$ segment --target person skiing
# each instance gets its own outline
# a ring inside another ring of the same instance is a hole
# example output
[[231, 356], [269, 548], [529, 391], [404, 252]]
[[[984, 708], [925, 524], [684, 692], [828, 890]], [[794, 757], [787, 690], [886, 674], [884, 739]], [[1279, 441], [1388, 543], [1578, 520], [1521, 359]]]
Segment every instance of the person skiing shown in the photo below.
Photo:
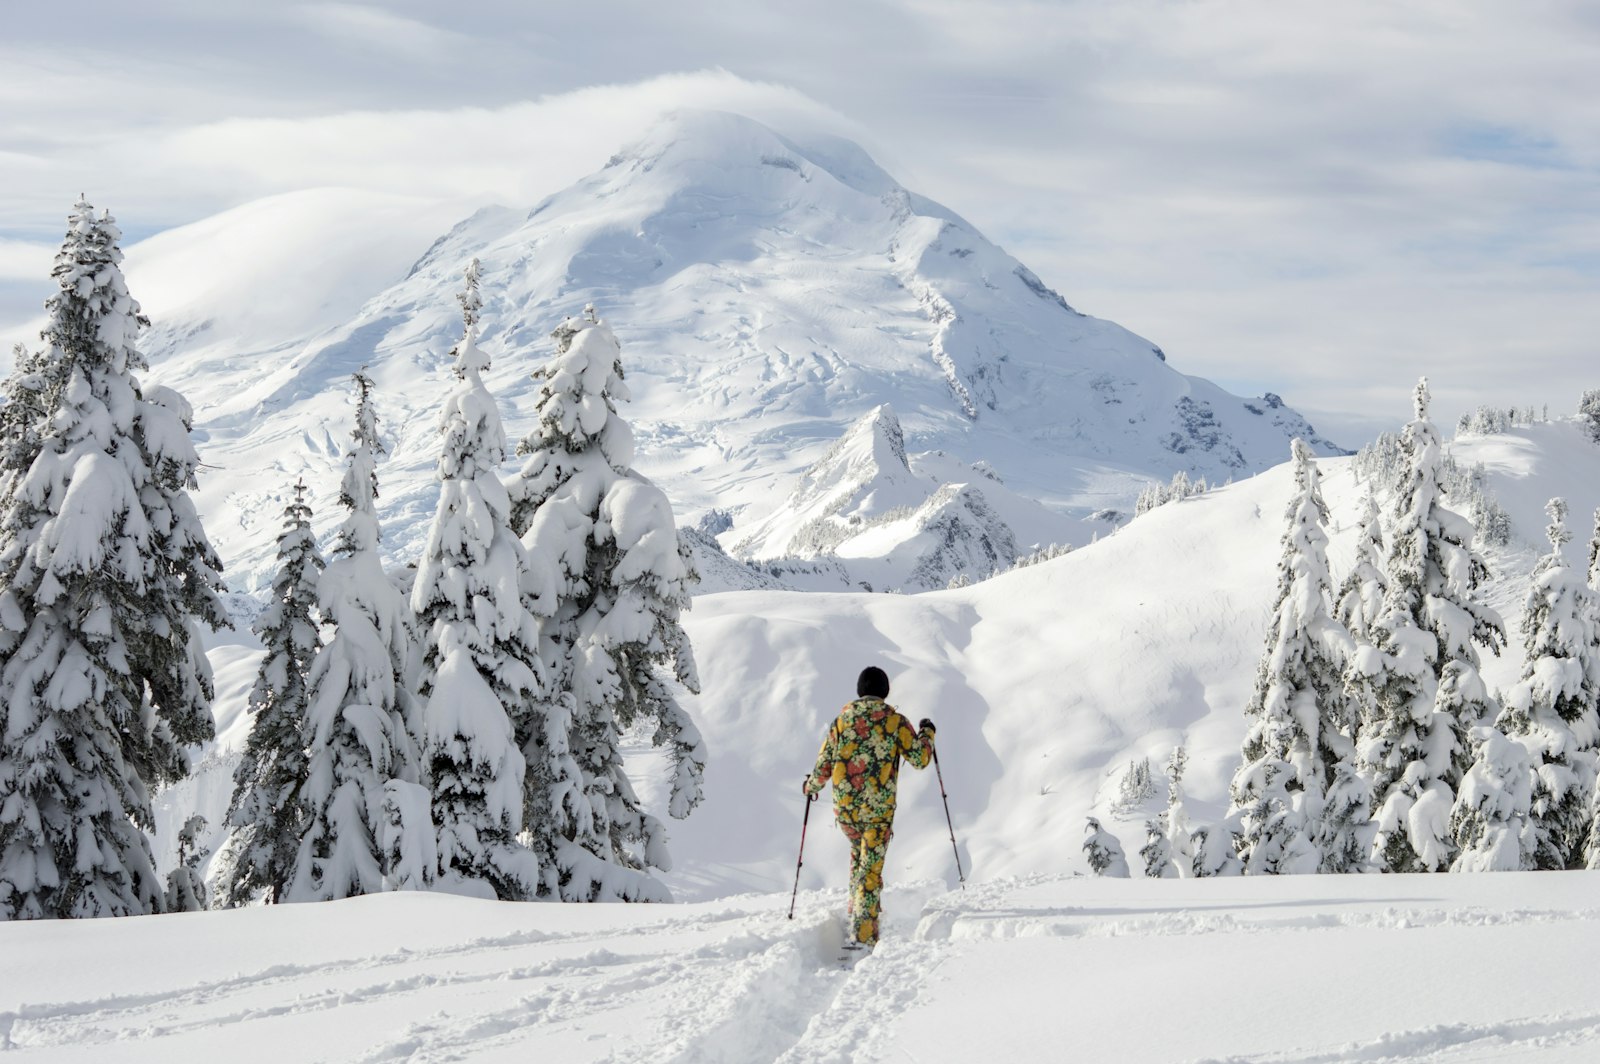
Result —
[[878, 938], [883, 869], [893, 825], [899, 764], [902, 758], [921, 770], [933, 760], [935, 725], [924, 717], [913, 734], [909, 721], [885, 701], [891, 688], [885, 671], [871, 665], [862, 671], [857, 681], [857, 699], [845, 705], [828, 730], [814, 768], [802, 785], [808, 800], [814, 801], [824, 786], [832, 784], [835, 819], [851, 846], [849, 909], [854, 944], [872, 949]]

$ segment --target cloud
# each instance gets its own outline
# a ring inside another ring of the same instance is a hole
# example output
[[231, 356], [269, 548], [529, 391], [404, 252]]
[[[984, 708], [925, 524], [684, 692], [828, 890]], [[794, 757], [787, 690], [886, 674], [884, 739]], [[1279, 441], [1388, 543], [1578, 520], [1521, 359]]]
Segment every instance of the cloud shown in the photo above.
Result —
[[0, 282], [11, 281], [32, 281], [49, 276], [56, 249], [55, 245], [0, 238]]
[[172, 0], [147, 10], [85, 0], [83, 17], [103, 32], [66, 42], [44, 10], [19, 9], [0, 48], [0, 144], [0, 235], [44, 240], [80, 188], [114, 206], [131, 234], [189, 220], [267, 193], [329, 183], [411, 194], [529, 202], [594, 168], [663, 109], [691, 105], [741, 111], [785, 129], [804, 122], [860, 140], [901, 181], [961, 213], [1086, 311], [1117, 320], [1161, 343], [1178, 367], [1247, 391], [1273, 390], [1308, 408], [1406, 411], [1414, 376], [1430, 373], [1441, 402], [1572, 405], [1585, 382], [1600, 311], [1592, 293], [1600, 262], [1600, 141], [1593, 137], [1592, 101], [1600, 95], [1600, 16], [1579, 0], [1542, 0], [1538, 5], [1211, 0], [821, 0], [811, 5], [538, 5], [488, 0], [447, 11], [419, 0], [284, 8]]
[[747, 81], [716, 71], [660, 77], [638, 84], [594, 87], [503, 107], [391, 112], [360, 112], [306, 119], [236, 119], [178, 131], [129, 150], [151, 173], [168, 168], [180, 170], [196, 189], [225, 189], [238, 198], [318, 185], [343, 185], [399, 193], [487, 199], [512, 204], [531, 203], [600, 167], [622, 143], [637, 136], [664, 112], [678, 107], [730, 108], [788, 129], [800, 126], [836, 129], [864, 137], [859, 127], [789, 88]]
[[396, 14], [375, 6], [344, 3], [296, 4], [285, 13], [288, 19], [341, 42], [392, 52], [406, 58], [425, 61], [441, 61], [461, 53], [470, 46], [472, 39], [466, 35], [436, 27], [418, 19]]
[[624, 142], [637, 136], [663, 112], [681, 107], [732, 109], [789, 130], [821, 129], [869, 142], [867, 130], [788, 87], [744, 80], [722, 71], [663, 76], [635, 84], [590, 87], [503, 106], [349, 112], [308, 117], [237, 117], [150, 133], [110, 135], [55, 154], [52, 166], [18, 174], [4, 205], [12, 217], [41, 213], [38, 224], [56, 228], [60, 197], [47, 187], [95, 189], [94, 202], [113, 203], [120, 218], [152, 218], [171, 225], [269, 194], [321, 186], [344, 186], [384, 192], [520, 204], [533, 202], [599, 167]]

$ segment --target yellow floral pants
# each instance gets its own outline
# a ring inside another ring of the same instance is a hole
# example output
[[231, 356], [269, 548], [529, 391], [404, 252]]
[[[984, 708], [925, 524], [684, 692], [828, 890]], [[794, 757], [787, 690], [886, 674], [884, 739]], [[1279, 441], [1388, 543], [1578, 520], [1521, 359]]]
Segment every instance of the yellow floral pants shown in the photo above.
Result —
[[851, 844], [851, 866], [849, 911], [855, 941], [870, 945], [877, 942], [879, 931], [880, 897], [883, 885], [883, 872], [888, 844], [892, 836], [892, 823], [884, 822], [856, 825], [840, 819], [839, 826]]

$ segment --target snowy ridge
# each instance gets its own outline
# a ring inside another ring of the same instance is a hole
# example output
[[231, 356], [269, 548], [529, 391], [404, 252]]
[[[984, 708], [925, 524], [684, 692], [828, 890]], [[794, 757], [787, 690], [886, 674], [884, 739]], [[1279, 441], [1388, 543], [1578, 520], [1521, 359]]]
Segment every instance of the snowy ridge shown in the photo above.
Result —
[[[1017, 492], [1077, 514], [1128, 505], [1141, 486], [1182, 469], [1216, 483], [1276, 465], [1291, 434], [1333, 449], [1273, 396], [1247, 401], [1175, 370], [1154, 345], [1111, 323], [1082, 315], [954, 213], [904, 189], [855, 146], [835, 139], [803, 144], [737, 115], [688, 111], [665, 119], [597, 172], [531, 209], [484, 208], [434, 240], [420, 223], [438, 215], [393, 204], [286, 196], [130, 249], [130, 284], [160, 325], [145, 341], [157, 376], [194, 400], [208, 468], [199, 497], [237, 589], [261, 588], [285, 486], [304, 475], [320, 522], [326, 522], [347, 410], [346, 380], [364, 364], [375, 381], [388, 450], [381, 512], [390, 562], [414, 559], [436, 496], [432, 431], [455, 318], [454, 279], [471, 257], [483, 262], [483, 347], [495, 357], [485, 382], [501, 401], [509, 436], [525, 435], [532, 415], [532, 371], [551, 358], [550, 330], [589, 301], [614, 322], [626, 355], [640, 470], [665, 489], [686, 519], [715, 507], [733, 512], [741, 531], [781, 504], [793, 478], [818, 460], [845, 429], [881, 403], [893, 403], [910, 447], [991, 462]], [[292, 313], [241, 315], [229, 309], [245, 293], [276, 289], [278, 275], [331, 216], [351, 258], [371, 249], [360, 270], [314, 275], [327, 291]], [[230, 247], [246, 240], [282, 250], [241, 258]], [[404, 264], [394, 249], [409, 245], [418, 259]]]
[[[813, 465], [802, 474], [785, 504], [762, 520], [730, 548], [733, 554], [803, 590], [857, 589], [923, 591], [943, 588], [957, 575], [976, 580], [1011, 567], [1019, 555], [1018, 537], [989, 498], [1000, 501], [1008, 514], [1021, 520], [1031, 533], [1049, 532], [1047, 542], [1073, 544], [1088, 540], [1084, 524], [1010, 492], [993, 471], [961, 466], [939, 452], [907, 457], [901, 425], [887, 404], [870, 411]], [[942, 483], [923, 468], [924, 461], [941, 472], [962, 477], [962, 483]], [[814, 558], [832, 563], [818, 572], [793, 563]]]

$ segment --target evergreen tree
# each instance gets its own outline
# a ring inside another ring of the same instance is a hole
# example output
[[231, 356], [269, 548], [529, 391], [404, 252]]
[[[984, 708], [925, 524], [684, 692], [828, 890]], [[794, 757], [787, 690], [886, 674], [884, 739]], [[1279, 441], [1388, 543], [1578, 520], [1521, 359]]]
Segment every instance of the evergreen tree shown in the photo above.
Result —
[[1334, 778], [1324, 797], [1322, 815], [1313, 823], [1312, 842], [1321, 857], [1320, 872], [1339, 874], [1373, 871], [1372, 857], [1376, 828], [1371, 819], [1372, 798], [1370, 782], [1358, 770], [1355, 757], [1340, 760], [1334, 767]]
[[1498, 727], [1481, 726], [1471, 729], [1470, 739], [1475, 759], [1463, 777], [1452, 815], [1452, 829], [1459, 848], [1450, 870], [1460, 872], [1532, 870], [1538, 862], [1539, 838], [1532, 814], [1533, 794], [1537, 777], [1536, 756], [1520, 739], [1506, 736]]
[[1164, 820], [1152, 819], [1146, 821], [1146, 842], [1139, 852], [1144, 861], [1145, 876], [1152, 878], [1178, 878], [1178, 872], [1172, 860], [1171, 848], [1168, 841]]
[[528, 805], [544, 872], [541, 893], [573, 900], [664, 900], [668, 895], [647, 869], [670, 869], [662, 825], [640, 808], [619, 751], [621, 732], [653, 723], [652, 741], [671, 750], [673, 773], [668, 814], [685, 818], [700, 800], [705, 751], [699, 732], [678, 702], [664, 672], [693, 693], [699, 690], [692, 652], [678, 616], [688, 607], [691, 570], [666, 495], [632, 469], [633, 436], [614, 405], [627, 397], [618, 341], [590, 307], [583, 320], [556, 329], [557, 356], [539, 373], [538, 425], [517, 449], [528, 459], [511, 488], [513, 525], [532, 555], [554, 561], [554, 585], [532, 590], [548, 614], [541, 656], [551, 667], [549, 693], [537, 728], [524, 738], [529, 754]]
[[1083, 847], [1090, 868], [1096, 875], [1114, 878], [1129, 878], [1129, 869], [1125, 854], [1116, 837], [1105, 831], [1098, 819], [1089, 816], [1086, 827], [1086, 836]]
[[1578, 420], [1580, 425], [1591, 440], [1600, 443], [1600, 389], [1587, 389], [1582, 394], [1578, 410]]
[[[1416, 387], [1414, 420], [1406, 426], [1402, 442], [1407, 465], [1395, 491], [1395, 516], [1386, 573], [1389, 582], [1381, 612], [1371, 630], [1376, 653], [1358, 656], [1361, 667], [1353, 679], [1365, 689], [1357, 764], [1372, 785], [1377, 831], [1374, 856], [1379, 868], [1390, 871], [1436, 871], [1448, 866], [1455, 853], [1449, 818], [1457, 787], [1471, 757], [1464, 736], [1487, 711], [1487, 697], [1477, 673], [1479, 644], [1493, 651], [1505, 641], [1500, 618], [1477, 595], [1488, 569], [1472, 546], [1473, 531], [1469, 522], [1443, 505], [1440, 482], [1442, 454], [1438, 433], [1428, 417], [1428, 392], [1425, 378]], [[1449, 684], [1440, 684], [1448, 664], [1457, 663]]]
[[432, 813], [433, 795], [426, 786], [398, 779], [385, 781], [379, 841], [380, 851], [387, 874], [387, 885], [394, 890], [429, 890], [437, 883], [439, 870], [437, 837]]
[[[1371, 645], [1373, 627], [1380, 615], [1389, 583], [1383, 571], [1384, 545], [1378, 502], [1370, 486], [1364, 500], [1354, 563], [1335, 596], [1335, 616], [1352, 637], [1341, 682], [1347, 732], [1353, 739], [1363, 722], [1376, 716], [1376, 698], [1367, 674], [1381, 666], [1382, 657]], [[1373, 806], [1372, 783], [1361, 770], [1360, 758], [1353, 745], [1349, 753], [1331, 765], [1331, 779], [1323, 800], [1323, 812], [1313, 825], [1312, 842], [1321, 856], [1320, 872], [1334, 874], [1374, 871], [1372, 853], [1377, 828], [1371, 821]]]
[[1378, 505], [1375, 496], [1369, 491], [1365, 498], [1354, 563], [1335, 595], [1335, 617], [1346, 629], [1354, 641], [1369, 641], [1372, 627], [1380, 613], [1387, 588], [1387, 580], [1381, 568], [1384, 546]]
[[254, 721], [234, 777], [235, 787], [227, 813], [227, 825], [233, 830], [218, 888], [219, 902], [227, 908], [246, 904], [264, 894], [272, 904], [283, 900], [290, 882], [301, 837], [306, 829], [308, 673], [320, 643], [316, 607], [319, 577], [326, 564], [316, 546], [304, 482], [296, 482], [292, 501], [284, 509], [284, 527], [278, 538], [278, 562], [270, 603], [253, 625], [266, 650], [248, 702]]
[[109, 916], [160, 911], [166, 904], [145, 833], [151, 826], [150, 791], [187, 774], [185, 747], [212, 737], [211, 678], [195, 632], [197, 620], [222, 624], [220, 568], [188, 496], [199, 463], [189, 437], [190, 409], [171, 389], [142, 388], [134, 373], [146, 366], [134, 343], [145, 320], [123, 281], [115, 221], [79, 201], [52, 272], [60, 290], [48, 300], [44, 350], [21, 361], [7, 388], [18, 405], [0, 420], [7, 435], [0, 452], [0, 703], [8, 707], [0, 741], [0, 918]]
[[410, 614], [403, 598], [382, 570], [375, 459], [383, 452], [371, 397], [372, 381], [358, 371], [356, 422], [339, 500], [350, 512], [338, 530], [329, 561], [318, 583], [318, 611], [333, 631], [308, 668], [308, 749], [304, 801], [307, 819], [287, 897], [291, 901], [331, 900], [386, 890], [384, 851], [380, 842], [386, 782], [395, 779], [417, 784], [421, 780], [417, 742], [418, 712], [409, 685], [414, 650]]
[[1167, 807], [1163, 821], [1166, 854], [1171, 863], [1172, 875], [1179, 878], [1188, 878], [1193, 874], [1194, 858], [1192, 830], [1185, 803], [1185, 796], [1181, 782], [1188, 760], [1185, 748], [1181, 746], [1175, 748], [1167, 764], [1169, 782]]
[[19, 343], [14, 346], [12, 373], [0, 387], [5, 402], [0, 405], [0, 508], [10, 510], [15, 490], [39, 453], [50, 401], [46, 358], [43, 352], [31, 350]]
[[1191, 868], [1194, 878], [1240, 875], [1245, 869], [1235, 852], [1240, 831], [1240, 817], [1228, 817], [1220, 824], [1201, 824], [1190, 833]]
[[1330, 613], [1325, 524], [1328, 517], [1313, 453], [1299, 438], [1291, 444], [1297, 490], [1287, 514], [1288, 528], [1283, 538], [1278, 597], [1252, 700], [1244, 710], [1249, 724], [1243, 747], [1243, 761], [1232, 782], [1231, 797], [1241, 825], [1238, 852], [1248, 874], [1316, 873], [1323, 861], [1312, 837], [1335, 766], [1353, 752], [1339, 660], [1349, 652], [1350, 635]]
[[497, 472], [505, 453], [505, 438], [494, 400], [480, 378], [490, 362], [476, 345], [479, 308], [477, 260], [466, 271], [466, 288], [461, 297], [466, 331], [452, 354], [459, 387], [446, 401], [441, 422], [445, 442], [439, 468], [442, 492], [411, 600], [423, 631], [425, 657], [421, 691], [427, 698], [426, 753], [433, 783], [432, 813], [437, 826], [437, 857], [440, 879], [452, 883], [485, 882], [499, 899], [516, 900], [534, 897], [540, 880], [536, 855], [516, 840], [524, 825], [525, 760], [516, 738], [517, 722], [530, 732], [530, 708], [540, 691], [539, 624], [522, 599], [529, 570], [522, 546], [509, 526], [510, 500]]
[[1588, 548], [1587, 577], [1587, 584], [1591, 591], [1600, 593], [1600, 508], [1594, 512], [1594, 528]]
[[202, 845], [202, 837], [208, 826], [207, 818], [197, 814], [188, 818], [179, 831], [178, 840], [177, 863], [167, 879], [166, 896], [166, 908], [172, 912], [188, 912], [203, 911], [209, 907], [209, 895], [202, 867], [210, 851]]
[[[1588, 548], [1587, 575], [1587, 586], [1593, 611], [1590, 615], [1591, 629], [1594, 639], [1590, 649], [1592, 660], [1600, 661], [1600, 508], [1594, 513], [1594, 530]], [[1600, 870], [1600, 784], [1592, 788], [1589, 810], [1587, 814], [1588, 826], [1586, 837], [1583, 844], [1583, 866], [1592, 870]]]
[[1536, 770], [1531, 811], [1535, 843], [1534, 868], [1559, 869], [1583, 867], [1583, 841], [1589, 829], [1589, 805], [1594, 786], [1594, 751], [1600, 732], [1596, 703], [1600, 685], [1600, 657], [1596, 653], [1593, 620], [1596, 605], [1586, 584], [1567, 563], [1562, 547], [1572, 538], [1565, 525], [1566, 503], [1558, 497], [1548, 503], [1550, 552], [1534, 567], [1521, 628], [1526, 658], [1521, 680], [1506, 693], [1497, 726], [1509, 738], [1519, 740], [1528, 750]]

